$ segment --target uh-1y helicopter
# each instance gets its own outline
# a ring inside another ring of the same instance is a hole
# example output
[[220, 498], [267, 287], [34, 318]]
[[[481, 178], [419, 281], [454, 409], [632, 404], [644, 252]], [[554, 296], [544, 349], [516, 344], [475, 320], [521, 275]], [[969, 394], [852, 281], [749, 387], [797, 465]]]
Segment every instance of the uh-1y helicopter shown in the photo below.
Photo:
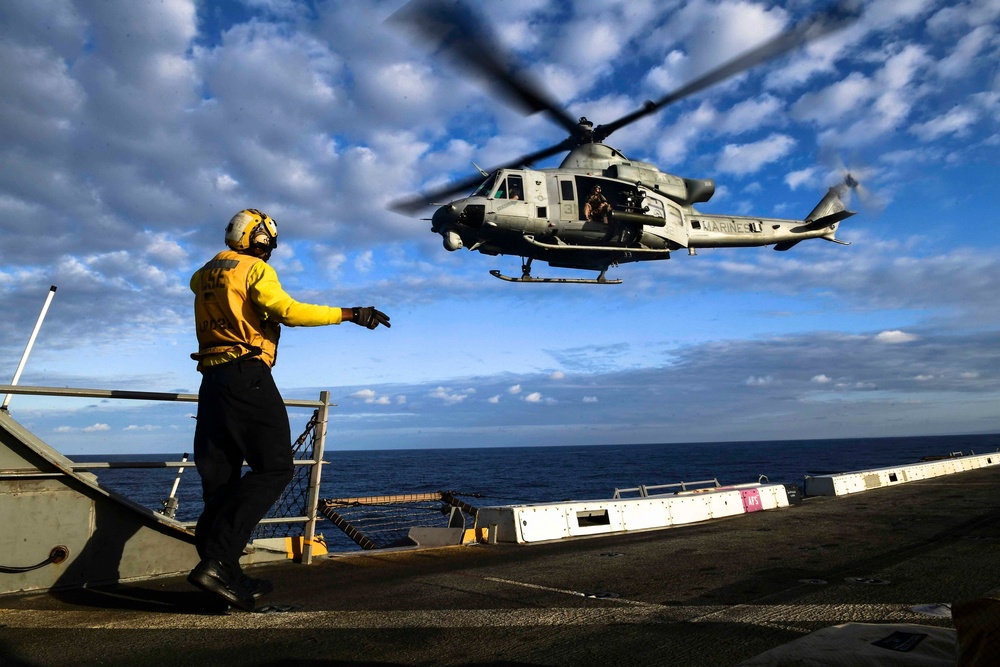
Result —
[[[438, 206], [431, 219], [433, 232], [442, 235], [444, 247], [451, 252], [465, 247], [490, 255], [520, 255], [523, 275], [511, 278], [494, 269], [490, 274], [511, 282], [542, 282], [616, 284], [622, 281], [606, 279], [606, 270], [621, 263], [668, 259], [671, 253], [685, 248], [692, 255], [700, 248], [772, 246], [782, 252], [807, 239], [819, 238], [847, 245], [835, 236], [839, 223], [855, 213], [846, 209], [842, 197], [859, 183], [850, 175], [830, 190], [803, 220], [701, 213], [693, 205], [709, 201], [715, 191], [714, 180], [684, 178], [663, 172], [651, 163], [632, 160], [602, 141], [613, 132], [672, 103], [848, 24], [858, 16], [854, 7], [844, 4], [815, 15], [758, 47], [722, 65], [668, 95], [610, 123], [596, 126], [585, 118], [574, 120], [522, 72], [515, 73], [486, 26], [463, 5], [437, 0], [413, 0], [388, 20], [442, 46], [465, 66], [487, 76], [506, 97], [531, 112], [544, 111], [571, 134], [562, 142], [519, 158], [497, 168], [432, 193], [421, 194], [392, 204], [392, 210], [409, 214], [478, 185], [471, 195]], [[531, 275], [531, 262], [537, 259], [554, 267], [598, 271], [598, 278], [536, 278]], [[532, 163], [568, 150], [559, 168], [529, 169]]]

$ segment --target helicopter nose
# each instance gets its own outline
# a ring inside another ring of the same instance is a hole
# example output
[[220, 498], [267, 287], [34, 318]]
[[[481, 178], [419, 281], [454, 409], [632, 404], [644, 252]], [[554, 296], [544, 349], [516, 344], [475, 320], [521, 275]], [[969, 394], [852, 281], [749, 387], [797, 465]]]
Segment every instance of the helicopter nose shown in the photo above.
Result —
[[432, 216], [432, 231], [436, 233], [442, 233], [457, 221], [458, 215], [456, 208], [453, 205], [449, 204], [438, 208]]

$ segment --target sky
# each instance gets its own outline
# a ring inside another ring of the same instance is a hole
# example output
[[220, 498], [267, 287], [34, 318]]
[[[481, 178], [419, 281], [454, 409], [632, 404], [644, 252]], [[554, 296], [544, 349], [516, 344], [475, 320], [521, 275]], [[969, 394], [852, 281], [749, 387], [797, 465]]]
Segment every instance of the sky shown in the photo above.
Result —
[[[445, 251], [427, 219], [433, 208], [409, 217], [389, 210], [389, 203], [558, 142], [566, 135], [543, 114], [525, 115], [444, 55], [386, 20], [405, 3], [284, 0], [189, 1], [14, 0], [0, 5], [0, 382], [11, 379], [51, 285], [58, 289], [19, 382], [24, 385], [196, 393], [200, 377], [188, 355], [196, 349], [189, 276], [224, 246], [224, 226], [241, 208], [257, 207], [277, 220], [280, 244], [271, 260], [285, 289], [299, 301], [345, 307], [374, 305], [392, 317], [392, 328], [369, 331], [353, 325], [284, 329], [274, 376], [286, 398], [313, 399], [328, 389], [333, 401], [328, 448], [351, 449], [736, 441], [1000, 432], [1000, 159], [1000, 0], [868, 0], [850, 27], [683, 100], [613, 134], [606, 143], [672, 174], [716, 180], [716, 195], [698, 210], [713, 213], [803, 218], [848, 167], [873, 196], [850, 204], [858, 213], [837, 230], [849, 246], [809, 240], [784, 253], [769, 248], [711, 249], [611, 269], [621, 286], [511, 284], [489, 276], [490, 268], [517, 275], [520, 258]], [[805, 0], [778, 3], [744, 0], [506, 0], [489, 21], [510, 56], [573, 115], [608, 123], [779, 33], [826, 5]], [[21, 396], [9, 403], [13, 417], [65, 453], [183, 452], [191, 448], [193, 404]], [[566, 278], [572, 273], [535, 263], [534, 275]], [[308, 414], [291, 410], [293, 435], [303, 430]], [[557, 168], [562, 155], [533, 166]]]

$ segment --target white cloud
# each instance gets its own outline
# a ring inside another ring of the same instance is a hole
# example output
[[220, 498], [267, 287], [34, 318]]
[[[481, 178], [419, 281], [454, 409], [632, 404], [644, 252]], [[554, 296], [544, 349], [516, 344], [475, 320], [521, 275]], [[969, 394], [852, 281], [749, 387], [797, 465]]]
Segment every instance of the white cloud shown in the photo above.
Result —
[[521, 393], [522, 389], [521, 384], [516, 384], [518, 385], [513, 385], [508, 388], [507, 392], [512, 395], [516, 395]]
[[561, 371], [555, 371], [549, 375], [549, 379], [557, 381], [557, 380], [561, 380], [565, 378], [565, 373]]
[[[367, 404], [378, 405], [387, 405], [391, 404], [391, 398], [387, 395], [379, 395], [374, 390], [368, 389], [362, 389], [349, 395], [353, 398], [358, 398]], [[405, 403], [405, 397], [397, 397], [397, 404]], [[403, 400], [399, 402], [398, 398], [402, 398]]]
[[824, 374], [820, 374], [812, 377], [810, 381], [817, 384], [827, 384], [833, 380]]
[[763, 125], [773, 123], [775, 119], [781, 117], [782, 109], [782, 101], [770, 94], [765, 94], [757, 98], [750, 99], [735, 105], [720, 119], [715, 128], [719, 132], [725, 134], [740, 134], [757, 129]]
[[734, 144], [726, 145], [716, 163], [716, 169], [722, 172], [743, 175], [754, 173], [766, 165], [773, 163], [788, 155], [796, 145], [796, 140], [790, 136], [776, 133], [760, 141], [742, 145]]
[[373, 261], [373, 253], [371, 250], [367, 250], [360, 253], [355, 260], [355, 268], [362, 273], [367, 273], [372, 269]]
[[965, 72], [975, 69], [975, 61], [984, 49], [988, 47], [991, 40], [995, 39], [997, 30], [995, 25], [990, 27], [984, 26], [979, 26], [959, 40], [953, 51], [937, 65], [938, 75], [946, 79], [953, 79], [961, 77]]
[[703, 133], [711, 132], [718, 117], [716, 110], [709, 103], [703, 103], [694, 110], [683, 114], [674, 125], [666, 129], [659, 138], [656, 145], [657, 158], [669, 164], [682, 161], [696, 145], [697, 140]]
[[857, 113], [859, 108], [866, 106], [877, 94], [877, 85], [873, 80], [858, 72], [853, 72], [844, 79], [816, 92], [803, 95], [792, 107], [792, 113], [797, 118], [815, 122], [822, 127], [828, 126], [844, 118]]
[[837, 383], [835, 387], [840, 390], [851, 391], [872, 391], [877, 390], [877, 384], [860, 381], [852, 383], [848, 382]]
[[462, 390], [454, 391], [449, 388], [439, 386], [427, 395], [430, 397], [442, 400], [447, 405], [451, 405], [463, 402], [467, 398], [477, 391], [473, 388], [469, 388]]
[[898, 330], [882, 331], [874, 337], [877, 342], [891, 344], [896, 344], [912, 342], [919, 338], [915, 335]]
[[924, 141], [930, 141], [946, 135], [953, 134], [957, 136], [967, 135], [973, 125], [978, 119], [978, 113], [971, 109], [960, 107], [955, 107], [943, 115], [923, 123], [914, 124], [909, 130]]
[[91, 433], [104, 432], [112, 430], [112, 427], [106, 423], [96, 423], [90, 426], [84, 427], [60, 426], [53, 428], [54, 433], [78, 433], [76, 432]]
[[774, 381], [772, 376], [768, 375], [769, 376], [749, 376], [744, 382], [745, 386], [756, 387], [770, 386]]
[[235, 190], [239, 185], [238, 181], [228, 174], [220, 174], [215, 177], [215, 187], [222, 192], [229, 192]]
[[820, 170], [816, 167], [809, 167], [804, 169], [788, 173], [785, 177], [785, 182], [793, 191], [803, 186], [811, 186], [815, 184], [817, 175]]

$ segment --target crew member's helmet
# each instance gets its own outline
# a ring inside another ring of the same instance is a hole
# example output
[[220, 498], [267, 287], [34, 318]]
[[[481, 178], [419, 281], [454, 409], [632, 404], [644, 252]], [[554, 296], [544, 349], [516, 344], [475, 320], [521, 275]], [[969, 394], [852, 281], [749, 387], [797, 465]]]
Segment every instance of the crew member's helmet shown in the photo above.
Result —
[[270, 251], [277, 247], [277, 230], [276, 223], [267, 215], [255, 209], [245, 209], [233, 216], [226, 228], [226, 245], [236, 251], [244, 251], [253, 248]]

